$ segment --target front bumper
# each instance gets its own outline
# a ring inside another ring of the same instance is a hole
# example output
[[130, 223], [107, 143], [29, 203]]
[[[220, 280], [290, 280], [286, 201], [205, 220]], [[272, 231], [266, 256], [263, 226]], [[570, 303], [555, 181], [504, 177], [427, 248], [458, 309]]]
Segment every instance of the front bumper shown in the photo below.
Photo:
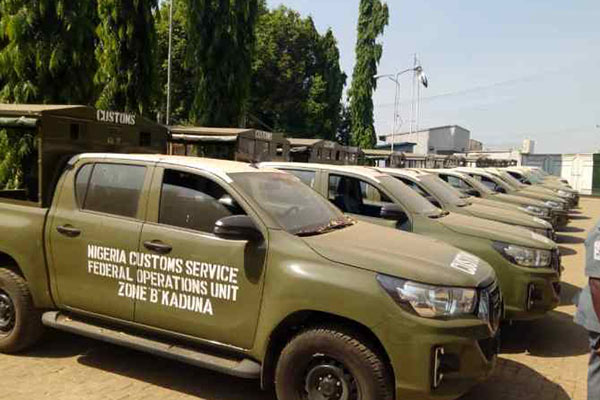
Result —
[[[425, 320], [415, 317], [418, 321], [409, 327], [405, 319], [390, 318], [386, 323], [375, 328], [375, 333], [383, 342], [395, 372], [395, 380], [396, 398], [406, 400], [428, 400], [435, 399], [446, 400], [455, 399], [467, 392], [474, 386], [490, 376], [496, 364], [498, 345], [497, 337], [483, 321], [473, 320], [457, 320], [451, 321]], [[444, 373], [441, 381], [435, 382], [436, 371]], [[443, 349], [443, 355], [440, 355], [439, 349]], [[407, 328], [412, 328], [411, 332], [407, 332]]]
[[548, 312], [559, 306], [561, 287], [560, 281], [561, 269], [561, 259], [557, 250], [553, 258], [552, 269], [546, 269], [540, 270], [513, 266], [515, 269], [512, 278], [509, 282], [504, 282], [500, 279], [502, 290], [505, 297], [505, 305], [506, 309], [505, 318], [509, 320], [529, 320], [542, 317]]
[[569, 221], [569, 217], [568, 212], [564, 211], [553, 211], [553, 215], [552, 217], [553, 221], [552, 224], [555, 230], [559, 230], [564, 228], [568, 225]]

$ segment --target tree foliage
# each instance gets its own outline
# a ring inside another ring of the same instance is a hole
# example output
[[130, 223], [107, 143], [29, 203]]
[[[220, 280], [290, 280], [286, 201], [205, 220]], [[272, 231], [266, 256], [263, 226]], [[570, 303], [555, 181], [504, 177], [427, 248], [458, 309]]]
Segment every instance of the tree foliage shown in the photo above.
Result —
[[249, 94], [252, 58], [255, 38], [254, 33], [259, 7], [259, 0], [185, 0], [187, 8], [186, 28], [189, 42], [188, 62], [192, 69], [194, 80], [190, 83], [196, 89], [190, 115], [191, 121], [197, 124], [215, 126], [239, 126], [242, 122], [246, 109]]
[[100, 88], [100, 94], [97, 103], [97, 107], [105, 109], [111, 109], [135, 112], [148, 115], [151, 109], [157, 91], [156, 66], [156, 30], [154, 14], [158, 7], [157, 0], [97, 0], [100, 23], [97, 30], [99, 43], [96, 49], [96, 57], [99, 63], [99, 67], [94, 80]]
[[352, 144], [365, 148], [372, 148], [376, 143], [376, 134], [375, 134], [372, 97], [376, 84], [377, 67], [382, 55], [382, 44], [376, 40], [383, 32], [389, 20], [389, 13], [387, 5], [380, 0], [360, 0], [360, 6], [358, 26], [358, 34], [356, 46], [356, 62], [353, 73], [352, 83], [349, 92], [352, 127]]
[[9, 189], [19, 189], [24, 187], [27, 176], [31, 169], [36, 167], [35, 138], [34, 132], [20, 132], [16, 133], [9, 130], [4, 129], [0, 131], [0, 190]]
[[93, 54], [95, 42], [94, 30], [97, 19], [95, 1], [85, 0], [0, 0], [0, 82], [2, 86], [0, 93], [0, 100], [6, 102], [29, 103], [71, 103], [90, 104], [93, 100], [94, 90], [91, 78], [95, 72], [96, 64]]
[[340, 70], [337, 42], [330, 29], [323, 36], [318, 33], [311, 18], [302, 18], [298, 12], [282, 6], [260, 16], [256, 32], [257, 39], [256, 54], [252, 67], [252, 83], [250, 112], [255, 119], [252, 124], [260, 127], [267, 126], [277, 131], [283, 131], [306, 137], [320, 137], [334, 140], [338, 126], [341, 106], [340, 101], [347, 76]]
[[[195, 90], [191, 84], [194, 80], [192, 68], [186, 58], [188, 51], [188, 33], [186, 27], [187, 6], [184, 0], [174, 0], [173, 21], [172, 50], [171, 95], [170, 124], [186, 124], [190, 116], [191, 108], [195, 95]], [[158, 111], [164, 116], [166, 111], [168, 72], [169, 19], [169, 2], [163, 2], [161, 7], [157, 24], [158, 46], [158, 58], [159, 62], [158, 77], [161, 91], [161, 95], [157, 105]]]

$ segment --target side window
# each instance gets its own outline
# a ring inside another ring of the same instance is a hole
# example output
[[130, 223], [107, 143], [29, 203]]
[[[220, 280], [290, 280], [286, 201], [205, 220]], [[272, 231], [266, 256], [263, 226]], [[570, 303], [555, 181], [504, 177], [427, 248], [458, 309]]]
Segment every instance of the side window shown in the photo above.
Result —
[[299, 170], [283, 169], [283, 171], [292, 174], [298, 178], [305, 184], [311, 187], [312, 188], [314, 188], [315, 179], [316, 175], [316, 172], [312, 171], [304, 170]]
[[75, 180], [75, 194], [77, 203], [79, 208], [83, 208], [83, 206], [88, 189], [90, 179], [94, 164], [86, 164], [81, 167], [77, 173]]
[[481, 175], [480, 180], [485, 186], [494, 191], [496, 191], [497, 187], [496, 183], [494, 182], [490, 179], [484, 176], [482, 176]]
[[374, 186], [366, 182], [356, 178], [345, 176], [329, 174], [329, 188], [328, 199], [344, 212], [373, 217], [380, 217], [383, 204], [392, 202], [387, 195]]
[[245, 213], [233, 198], [218, 184], [207, 178], [185, 172], [173, 170], [165, 170], [163, 180], [159, 216], [159, 223], [208, 233], [212, 233], [216, 221], [224, 217], [234, 215], [244, 215]]
[[[85, 189], [79, 189], [76, 183], [76, 189], [78, 193], [78, 201], [82, 201], [82, 209], [133, 218], [137, 215], [139, 200], [143, 186], [146, 172], [146, 168], [142, 166], [127, 165], [119, 164], [103, 164], [99, 163], [94, 165], [88, 185], [87, 194], [85, 194]], [[85, 180], [86, 169], [82, 169], [77, 176], [77, 180]], [[81, 181], [79, 185], [84, 185]]]
[[440, 177], [441, 178], [455, 188], [460, 189], [469, 189], [470, 187], [468, 184], [461, 179], [455, 176], [447, 175], [439, 175]]

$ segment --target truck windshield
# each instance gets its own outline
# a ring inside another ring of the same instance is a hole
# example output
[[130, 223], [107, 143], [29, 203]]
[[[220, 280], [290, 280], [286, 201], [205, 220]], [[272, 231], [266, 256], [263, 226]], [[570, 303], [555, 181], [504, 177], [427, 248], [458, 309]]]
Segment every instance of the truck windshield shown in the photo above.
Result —
[[428, 200], [400, 181], [397, 178], [390, 176], [377, 177], [383, 187], [393, 195], [404, 206], [411, 212], [429, 216], [442, 216], [443, 211], [431, 204]]
[[460, 192], [436, 176], [429, 174], [431, 175], [422, 175], [418, 177], [424, 188], [432, 193], [436, 197], [442, 200], [442, 203], [447, 203], [459, 207], [464, 207], [471, 204], [470, 202], [466, 200]]
[[336, 229], [340, 229], [353, 224], [352, 220], [348, 218], [323, 197], [292, 175], [283, 173], [269, 172], [245, 172], [228, 174], [235, 184], [283, 229], [292, 234], [301, 236], [321, 234]]
[[487, 195], [496, 195], [497, 193], [490, 189], [486, 186], [477, 180], [473, 178], [467, 174], [461, 174], [461, 179], [462, 179], [468, 184], [476, 190]]
[[515, 178], [507, 172], [501, 170], [500, 174], [501, 178], [505, 181], [511, 185], [516, 188], [524, 188], [526, 185], [522, 183]]

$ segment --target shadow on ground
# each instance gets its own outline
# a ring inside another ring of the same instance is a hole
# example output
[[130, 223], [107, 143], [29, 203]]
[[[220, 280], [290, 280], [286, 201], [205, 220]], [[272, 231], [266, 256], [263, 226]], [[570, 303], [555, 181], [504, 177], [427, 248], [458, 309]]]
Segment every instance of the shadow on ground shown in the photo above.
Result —
[[546, 397], [537, 397], [541, 394], [552, 394], [551, 400], [570, 400], [571, 398], [565, 390], [559, 385], [549, 380], [534, 370], [520, 363], [510, 360], [500, 358], [496, 369], [490, 379], [476, 387], [466, 395], [462, 396], [459, 400], [499, 400], [524, 398], [524, 395], [535, 395], [526, 399], [535, 399], [546, 400]]
[[558, 234], [557, 237], [556, 243], [565, 244], [579, 244], [584, 243], [585, 239], [583, 238], [573, 236]]
[[575, 255], [579, 253], [575, 250], [564, 246], [559, 246], [560, 251], [561, 255], [566, 256]]
[[568, 226], [560, 230], [561, 233], [580, 233], [586, 231], [582, 228], [570, 226]]
[[502, 326], [501, 347], [501, 353], [513, 354], [526, 352], [534, 356], [551, 358], [583, 355], [588, 353], [588, 339], [587, 332], [581, 327], [575, 324], [571, 315], [556, 311], [552, 311], [545, 317], [540, 320], [515, 322], [511, 325], [507, 324]]
[[136, 351], [107, 344], [102, 344], [87, 352], [77, 360], [80, 364], [158, 386], [199, 398], [209, 400], [276, 400], [275, 394], [262, 391], [258, 381], [241, 379], [199, 368]]
[[241, 379], [158, 357], [149, 354], [54, 330], [48, 330], [40, 344], [20, 356], [31, 358], [65, 358], [76, 357], [80, 364], [165, 388], [185, 394], [208, 400], [276, 400], [275, 394], [262, 391], [258, 381]]
[[590, 217], [582, 215], [570, 215], [570, 219], [575, 220], [587, 220], [591, 219]]

